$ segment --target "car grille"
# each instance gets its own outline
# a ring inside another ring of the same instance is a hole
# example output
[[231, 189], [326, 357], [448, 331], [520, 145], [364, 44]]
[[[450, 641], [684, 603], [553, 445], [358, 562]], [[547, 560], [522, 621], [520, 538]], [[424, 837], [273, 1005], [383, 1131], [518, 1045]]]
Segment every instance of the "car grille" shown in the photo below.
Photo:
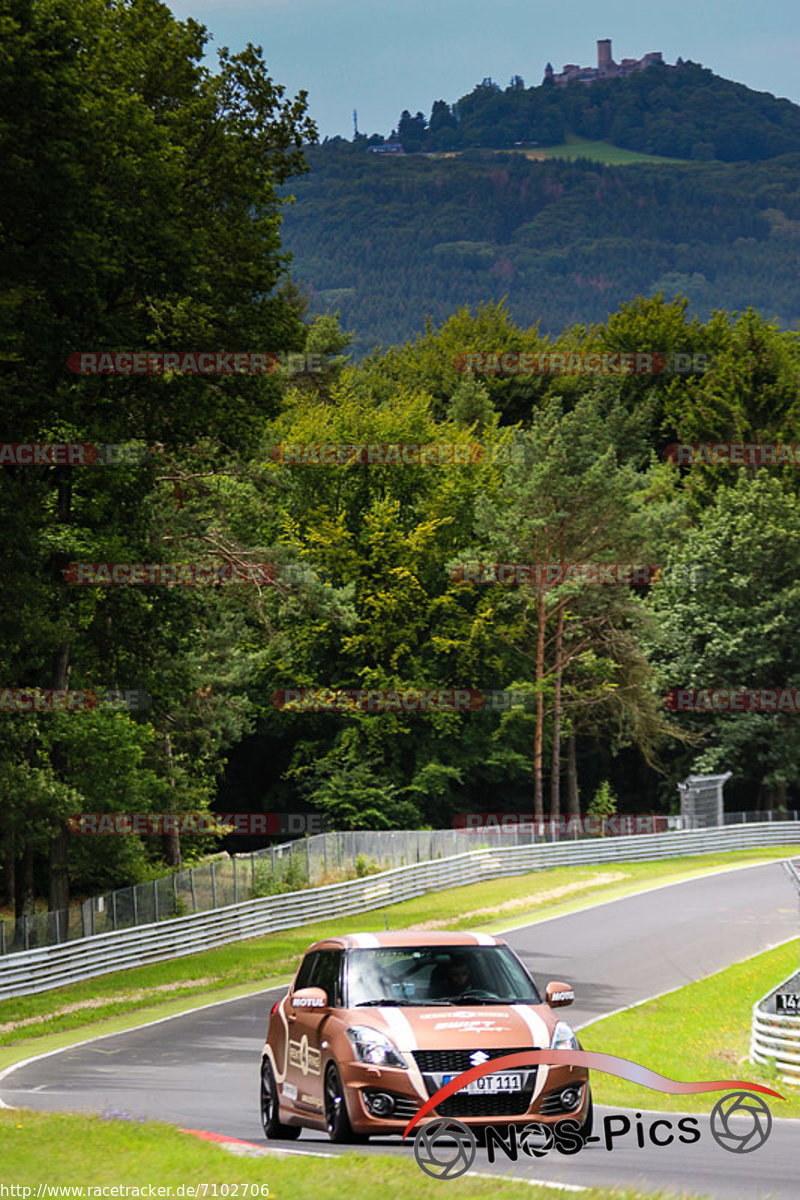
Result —
[[529, 1087], [524, 1092], [488, 1094], [484, 1095], [456, 1094], [436, 1106], [436, 1112], [442, 1116], [452, 1116], [497, 1117], [526, 1114], [530, 1106], [533, 1088]]
[[[384, 1092], [392, 1097], [394, 1101], [394, 1109], [390, 1114], [380, 1115], [370, 1112], [370, 1116], [374, 1119], [394, 1120], [399, 1119], [409, 1120], [416, 1116], [421, 1104], [419, 1100], [394, 1092]], [[374, 1095], [377, 1089], [369, 1089], [364, 1094], [365, 1101], [370, 1095]], [[365, 1103], [368, 1113], [369, 1109]]]
[[[443, 1116], [499, 1117], [525, 1114], [530, 1106], [537, 1074], [536, 1067], [531, 1066], [523, 1069], [525, 1086], [521, 1091], [478, 1094], [457, 1093], [437, 1105], [436, 1112]], [[414, 1058], [423, 1076], [429, 1095], [433, 1095], [438, 1089], [445, 1074], [458, 1074], [475, 1066], [470, 1060], [475, 1051], [471, 1048], [446, 1050], [419, 1050], [414, 1052]], [[532, 1046], [489, 1049], [481, 1052], [488, 1056], [487, 1061], [501, 1058], [511, 1054], [531, 1052]]]
[[[412, 1053], [421, 1073], [448, 1073], [457, 1074], [469, 1069], [475, 1065], [469, 1060], [475, 1052], [473, 1048], [446, 1050], [417, 1050]], [[482, 1051], [490, 1060], [512, 1054], [530, 1052], [534, 1047], [528, 1046], [513, 1048], [497, 1048]]]
[[392, 1116], [396, 1118], [409, 1119], [413, 1118], [418, 1112], [420, 1105], [418, 1101], [395, 1095], [395, 1108]]

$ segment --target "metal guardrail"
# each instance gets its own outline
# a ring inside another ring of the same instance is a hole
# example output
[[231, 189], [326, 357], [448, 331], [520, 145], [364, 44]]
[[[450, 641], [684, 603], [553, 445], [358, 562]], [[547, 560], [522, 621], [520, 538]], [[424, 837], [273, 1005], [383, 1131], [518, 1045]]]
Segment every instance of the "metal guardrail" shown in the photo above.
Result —
[[751, 1033], [750, 1060], [761, 1064], [774, 1063], [780, 1079], [800, 1088], [800, 1015], [778, 1013], [774, 1011], [776, 994], [784, 989], [800, 991], [800, 976], [795, 973], [754, 1004]]
[[[800, 1013], [777, 1013], [777, 995], [784, 991], [798, 995], [800, 991], [800, 971], [794, 973], [753, 1005], [750, 1055], [751, 1061], [764, 1064], [773, 1062], [783, 1081], [800, 1087]], [[800, 872], [792, 860], [785, 860], [782, 865], [789, 879], [796, 887], [800, 903]]]
[[451, 857], [409, 865], [348, 882], [253, 900], [209, 911], [14, 954], [0, 960], [0, 999], [46, 991], [74, 981], [193, 953], [227, 943], [338, 916], [374, 910], [433, 891], [557, 866], [652, 860], [705, 854], [709, 852], [792, 844], [799, 837], [796, 821], [720, 827], [713, 829], [589, 839], [576, 842], [480, 849]]
[[[7, 922], [0, 918], [0, 957], [139, 926], [227, 906], [252, 899], [350, 879], [354, 877], [435, 858], [448, 857], [474, 849], [480, 839], [461, 830], [438, 830], [330, 832], [270, 846], [247, 854], [219, 854], [209, 860], [148, 881], [96, 895], [70, 910], [39, 911]], [[515, 833], [491, 834], [492, 847], [531, 843], [531, 835]], [[663, 819], [681, 821], [680, 817]]]
[[[243, 901], [346, 880], [374, 872], [468, 852], [483, 844], [493, 848], [535, 844], [570, 843], [590, 836], [565, 814], [566, 829], [548, 821], [514, 829], [467, 832], [463, 829], [352, 831], [326, 832], [242, 854], [220, 854], [200, 864], [168, 873], [161, 877], [91, 897], [71, 909], [40, 911], [7, 921], [0, 918], [0, 958], [4, 956], [228, 906]], [[653, 833], [706, 827], [680, 815], [656, 815]], [[633, 818], [620, 814], [611, 824], [603, 817], [603, 837], [639, 833]], [[775, 812], [724, 813], [723, 825], [773, 822]], [[800, 820], [800, 810], [780, 817]], [[626, 819], [632, 823], [628, 830], [622, 824]]]

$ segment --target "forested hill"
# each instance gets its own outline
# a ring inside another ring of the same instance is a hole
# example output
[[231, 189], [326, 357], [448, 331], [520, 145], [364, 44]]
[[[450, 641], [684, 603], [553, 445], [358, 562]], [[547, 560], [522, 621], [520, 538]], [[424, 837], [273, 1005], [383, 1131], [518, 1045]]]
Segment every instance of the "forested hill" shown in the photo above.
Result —
[[542, 331], [556, 333], [571, 324], [600, 321], [635, 294], [687, 295], [692, 311], [704, 319], [715, 307], [742, 311], [751, 305], [789, 327], [800, 321], [796, 268], [800, 238], [800, 155], [785, 156], [767, 163], [609, 166], [583, 161], [532, 162], [517, 153], [495, 153], [473, 158], [392, 157], [358, 152], [348, 144], [309, 150], [310, 173], [291, 184], [297, 203], [284, 208], [283, 242], [293, 255], [292, 274], [311, 295], [312, 311], [339, 310], [344, 328], [355, 331], [354, 351], [405, 341], [423, 329], [427, 315], [441, 323], [462, 305], [506, 297], [513, 317], [521, 326], [541, 321]]
[[573, 82], [562, 88], [549, 83], [527, 88], [520, 76], [514, 76], [505, 90], [488, 78], [451, 106], [442, 100], [435, 101], [430, 115], [403, 113], [396, 131], [407, 152], [457, 150], [469, 147], [509, 148], [517, 144], [549, 146], [563, 142], [568, 133], [592, 139], [600, 139], [636, 151], [691, 160], [760, 161], [800, 150], [800, 106], [723, 78], [691, 61], [675, 67], [660, 63], [620, 79], [600, 80], [587, 84]]

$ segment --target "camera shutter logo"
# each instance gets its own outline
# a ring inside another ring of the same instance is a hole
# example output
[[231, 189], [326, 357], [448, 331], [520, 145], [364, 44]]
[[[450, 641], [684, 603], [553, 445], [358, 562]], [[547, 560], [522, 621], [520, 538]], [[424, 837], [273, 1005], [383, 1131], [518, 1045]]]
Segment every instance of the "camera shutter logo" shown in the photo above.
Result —
[[438, 1179], [455, 1179], [466, 1173], [474, 1163], [478, 1143], [473, 1132], [461, 1122], [446, 1118], [428, 1122], [419, 1128], [414, 1141], [414, 1153], [418, 1166], [428, 1175]]
[[532, 1122], [523, 1127], [518, 1136], [518, 1144], [525, 1154], [531, 1157], [540, 1158], [546, 1156], [555, 1145], [554, 1129], [539, 1122]]
[[[769, 1108], [761, 1098], [748, 1092], [734, 1092], [722, 1097], [713, 1108], [710, 1119], [711, 1133], [718, 1144], [728, 1151], [740, 1154], [751, 1152], [760, 1148], [769, 1138], [772, 1126], [772, 1117]], [[748, 1118], [747, 1122], [736, 1120], [740, 1117]]]

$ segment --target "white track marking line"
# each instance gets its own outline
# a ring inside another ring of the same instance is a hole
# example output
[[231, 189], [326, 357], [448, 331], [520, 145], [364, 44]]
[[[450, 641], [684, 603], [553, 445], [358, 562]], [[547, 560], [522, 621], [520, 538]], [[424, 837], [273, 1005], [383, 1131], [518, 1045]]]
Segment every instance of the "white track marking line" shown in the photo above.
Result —
[[549, 1188], [571, 1192], [582, 1192], [590, 1190], [588, 1186], [562, 1183], [557, 1181], [533, 1179], [514, 1176], [498, 1176], [480, 1172], [469, 1172], [469, 1178], [481, 1178], [491, 1180], [495, 1182], [511, 1182], [519, 1184]]

